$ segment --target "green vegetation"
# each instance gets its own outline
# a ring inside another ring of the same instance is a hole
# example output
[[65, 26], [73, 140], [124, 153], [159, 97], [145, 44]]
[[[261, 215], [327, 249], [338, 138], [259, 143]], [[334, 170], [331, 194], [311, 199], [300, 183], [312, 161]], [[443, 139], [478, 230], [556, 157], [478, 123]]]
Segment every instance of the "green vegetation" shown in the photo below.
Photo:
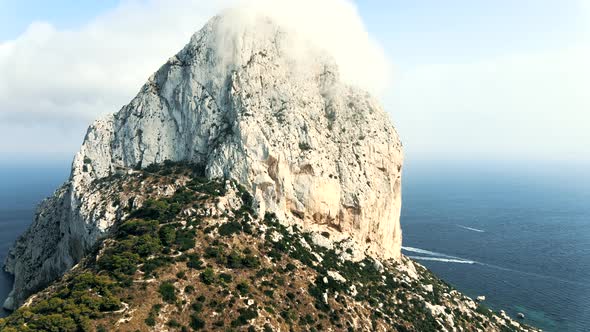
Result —
[[203, 265], [204, 264], [199, 255], [197, 254], [191, 254], [187, 255], [188, 258], [187, 267], [199, 270], [204, 268]]
[[313, 148], [306, 142], [300, 142], [299, 145], [300, 150], [305, 151], [311, 150]]
[[243, 281], [236, 286], [236, 288], [240, 294], [240, 295], [244, 296], [248, 294], [250, 290], [250, 288], [247, 282]]
[[211, 268], [207, 268], [200, 274], [200, 278], [203, 283], [207, 285], [211, 285], [212, 284], [216, 281], [216, 277], [214, 272]]
[[156, 325], [155, 317], [154, 315], [150, 313], [150, 314], [145, 320], [146, 325], [147, 325], [152, 327]]
[[221, 273], [220, 275], [219, 273], [219, 278], [222, 282], [227, 283], [228, 283], [232, 282], [233, 278], [234, 277], [230, 274], [225, 273]]
[[107, 276], [100, 276], [90, 273], [82, 273], [69, 279], [50, 296], [29, 307], [23, 307], [4, 320], [0, 320], [0, 330], [9, 332], [11, 328], [15, 331], [86, 331], [90, 325], [90, 319], [101, 318], [105, 313], [119, 310], [121, 306], [121, 299], [114, 294], [117, 289], [116, 283]]
[[194, 248], [195, 244], [196, 244], [195, 239], [195, 235], [196, 235], [194, 230], [190, 230], [187, 229], [183, 230], [177, 230], [175, 243], [178, 247], [178, 250], [182, 251], [186, 251], [190, 249]]
[[243, 228], [242, 224], [236, 221], [230, 221], [221, 225], [218, 229], [219, 234], [222, 236], [229, 236], [237, 233], [241, 233], [243, 229]]
[[153, 234], [158, 228], [158, 222], [154, 220], [150, 220], [132, 219], [122, 224], [119, 229], [119, 236], [125, 238], [130, 235], [139, 236]]
[[[195, 231], [181, 228], [180, 224], [173, 222], [184, 206], [197, 200], [195, 191], [182, 187], [173, 196], [156, 199], [147, 199], [143, 206], [131, 212], [131, 218], [117, 225], [112, 238], [115, 242], [109, 243], [96, 261], [88, 260], [83, 271], [74, 273], [63, 281], [58, 288], [29, 307], [19, 309], [7, 318], [0, 320], [0, 331], [90, 331], [90, 320], [99, 319], [107, 313], [121, 310], [122, 301], [118, 294], [131, 285], [131, 279], [140, 269], [147, 278], [157, 270], [175, 262], [166, 253], [175, 250], [188, 250], [195, 246]], [[168, 163], [150, 166], [149, 171], [161, 175], [178, 173], [182, 163]], [[176, 291], [171, 283], [165, 282], [160, 285], [159, 291], [165, 302], [176, 302]], [[217, 181], [194, 180], [193, 186], [221, 193], [224, 186]], [[153, 310], [144, 322], [151, 326], [155, 325], [155, 314]], [[189, 167], [189, 174], [201, 176], [203, 172], [199, 167]], [[113, 175], [112, 179], [107, 178], [97, 181], [98, 185], [121, 179]], [[196, 267], [198, 262], [190, 259], [189, 264]], [[91, 160], [84, 160], [85, 164], [90, 164]]]
[[258, 317], [258, 313], [256, 309], [248, 308], [242, 308], [238, 310], [239, 314], [238, 318], [236, 320], [232, 321], [232, 326], [236, 327], [248, 324], [249, 321]]
[[[263, 331], [290, 330], [324, 331], [328, 329], [354, 331], [354, 321], [366, 320], [371, 330], [382, 330], [384, 326], [400, 331], [437, 331], [440, 327], [423, 302], [444, 305], [451, 287], [443, 283], [423, 268], [418, 267], [421, 280], [404, 280], [389, 261], [384, 269], [369, 257], [357, 262], [342, 260], [343, 252], [353, 255], [351, 247], [335, 242], [336, 251], [315, 245], [310, 235], [297, 226], [287, 227], [279, 223], [275, 215], [267, 213], [261, 221], [255, 213], [253, 197], [241, 186], [231, 182], [202, 179], [202, 168], [168, 162], [163, 165], [152, 165], [134, 175], [133, 181], [120, 177], [97, 181], [96, 186], [107, 186], [126, 181], [135, 189], [123, 188], [128, 196], [122, 196], [115, 206], [126, 206], [124, 212], [128, 217], [117, 222], [110, 235], [97, 245], [92, 254], [67, 276], [39, 296], [27, 307], [0, 321], [0, 331], [106, 331], [118, 319], [131, 317], [127, 309], [138, 310], [133, 323], [151, 327], [166, 325], [176, 331], [203, 330], [254, 330], [254, 326], [263, 326]], [[481, 304], [477, 309], [478, 315], [469, 316], [456, 309], [446, 311], [457, 317], [457, 327], [463, 330], [490, 330], [485, 320], [494, 314]], [[226, 188], [236, 188], [243, 204], [237, 210], [211, 214], [210, 210], [226, 192]], [[169, 197], [156, 197], [153, 187], [173, 186], [178, 189]], [[421, 291], [421, 283], [434, 285], [432, 292]], [[138, 198], [144, 202], [140, 208], [129, 208]], [[331, 271], [337, 271], [345, 280], [331, 278]], [[134, 194], [140, 180], [145, 191]], [[168, 314], [165, 322], [159, 313], [162, 309]], [[144, 294], [158, 294], [153, 298], [143, 298]], [[330, 238], [329, 232], [322, 232], [322, 236]], [[224, 313], [213, 317], [212, 312]]]
[[159, 292], [165, 302], [172, 303], [173, 303], [177, 300], [176, 294], [176, 290], [173, 284], [169, 282], [164, 282], [160, 285], [159, 290]]
[[204, 320], [200, 318], [200, 317], [196, 315], [192, 315], [190, 318], [190, 327], [194, 329], [195, 330], [199, 330], [204, 329], [206, 325]]
[[169, 247], [175, 243], [176, 243], [176, 230], [177, 226], [173, 224], [163, 225], [159, 230], [158, 233], [161, 243], [165, 246]]
[[187, 294], [191, 294], [195, 292], [195, 290], [194, 286], [190, 285], [187, 285], [184, 290], [185, 293]]

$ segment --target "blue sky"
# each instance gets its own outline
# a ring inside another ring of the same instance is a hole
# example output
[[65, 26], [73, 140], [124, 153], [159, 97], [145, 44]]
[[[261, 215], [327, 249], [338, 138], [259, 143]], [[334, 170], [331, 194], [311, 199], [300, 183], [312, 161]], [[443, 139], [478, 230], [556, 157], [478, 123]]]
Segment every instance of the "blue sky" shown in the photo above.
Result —
[[54, 0], [50, 2], [41, 0], [29, 0], [25, 1], [11, 0], [0, 0], [0, 40], [12, 39], [16, 38], [25, 31], [30, 24], [35, 21], [42, 21], [49, 22], [61, 29], [74, 29], [81, 26], [96, 16], [101, 14], [116, 6], [118, 2], [117, 0], [71, 1], [73, 0]]
[[477, 58], [495, 56], [516, 52], [551, 49], [577, 43], [583, 31], [586, 15], [580, 8], [578, 1], [536, 0], [479, 0], [475, 1], [463, 0], [450, 0], [440, 1], [434, 0], [398, 1], [377, 0], [358, 2], [359, 9], [369, 30], [387, 49], [392, 57], [397, 58], [404, 63], [439, 62], [459, 62], [472, 61]]
[[[372, 0], [357, 2], [358, 9], [371, 34], [386, 48], [390, 56], [397, 58], [401, 62], [447, 61], [452, 62], [468, 61], [475, 57], [498, 55], [510, 52], [547, 49], [576, 43], [583, 31], [587, 18], [578, 1], [534, 0], [482, 0], [478, 1], [460, 0], [439, 1], [435, 0]], [[32, 22], [41, 21], [50, 23], [59, 29], [77, 29], [95, 17], [107, 13], [119, 4], [119, 0], [100, 0], [88, 1], [56, 0], [49, 2], [41, 0], [0, 0], [0, 41], [18, 38]]]
[[[392, 78], [381, 100], [401, 133], [409, 160], [504, 160], [533, 161], [553, 159], [587, 163], [590, 159], [590, 102], [585, 92], [590, 85], [590, 67], [585, 59], [590, 58], [590, 1], [580, 0], [480, 0], [435, 0], [397, 1], [374, 0], [355, 2], [369, 35], [379, 43], [393, 67]], [[153, 5], [159, 0], [115, 1], [28, 1], [0, 0], [0, 152], [4, 159], [41, 156], [49, 158], [69, 159], [78, 147], [89, 122], [101, 114], [114, 111], [131, 98], [145, 79], [186, 41], [195, 24], [214, 14], [220, 5], [194, 0], [186, 7], [182, 1], [172, 1], [170, 8]], [[87, 46], [84, 41], [99, 34], [109, 39], [102, 50], [96, 42]], [[62, 58], [93, 58], [70, 68]], [[112, 83], [101, 77], [117, 73], [117, 81]], [[130, 38], [135, 51], [124, 46]], [[45, 44], [60, 44], [58, 51]], [[183, 17], [173, 24], [174, 14]], [[152, 27], [143, 36], [147, 23]], [[161, 29], [163, 38], [155, 36]], [[162, 42], [154, 45], [154, 37]]]

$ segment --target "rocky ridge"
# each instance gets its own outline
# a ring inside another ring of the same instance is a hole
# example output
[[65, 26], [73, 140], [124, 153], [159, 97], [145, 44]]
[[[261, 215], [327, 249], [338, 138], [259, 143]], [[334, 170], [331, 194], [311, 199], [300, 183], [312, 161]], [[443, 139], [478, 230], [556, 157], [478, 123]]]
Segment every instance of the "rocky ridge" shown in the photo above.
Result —
[[536, 331], [501, 314], [497, 314], [458, 292], [437, 278], [422, 266], [404, 257], [399, 260], [375, 258], [368, 248], [362, 250], [350, 239], [335, 240], [340, 231], [311, 232], [298, 225], [285, 225], [272, 213], [257, 215], [252, 195], [236, 181], [204, 178], [201, 166], [168, 162], [95, 181], [96, 195], [121, 209], [108, 237], [101, 239], [81, 261], [62, 278], [34, 296], [9, 317], [0, 320], [0, 331], [194, 331], [203, 330], [250, 331]]
[[258, 17], [244, 21], [238, 12], [228, 11], [207, 23], [177, 55], [171, 58], [152, 76], [133, 100], [118, 112], [97, 121], [90, 127], [80, 150], [73, 161], [71, 176], [68, 182], [40, 205], [32, 225], [18, 240], [6, 259], [5, 270], [15, 276], [14, 290], [3, 306], [14, 310], [31, 294], [41, 289], [76, 264], [113, 225], [122, 212], [118, 205], [105, 200], [93, 187], [97, 180], [166, 161], [187, 161], [202, 166], [206, 177], [234, 179], [252, 193], [257, 214], [274, 213], [280, 221], [320, 232], [333, 229], [336, 238], [352, 238], [357, 246], [368, 249], [375, 257], [400, 259], [401, 233], [399, 218], [401, 203], [401, 175], [403, 158], [400, 140], [387, 115], [370, 95], [341, 81], [335, 64], [327, 54], [266, 18]]

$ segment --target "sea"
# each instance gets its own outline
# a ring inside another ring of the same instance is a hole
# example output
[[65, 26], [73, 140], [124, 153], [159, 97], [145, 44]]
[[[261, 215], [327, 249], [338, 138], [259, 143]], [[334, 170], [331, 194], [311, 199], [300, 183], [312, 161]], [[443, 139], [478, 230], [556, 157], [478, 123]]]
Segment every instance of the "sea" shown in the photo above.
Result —
[[[552, 163], [463, 163], [411, 162], [405, 164], [403, 179], [403, 203], [401, 220], [403, 232], [403, 253], [425, 266], [455, 288], [471, 297], [486, 296], [484, 304], [497, 311], [504, 310], [513, 317], [522, 312], [525, 316], [522, 322], [550, 331], [590, 331], [590, 167]], [[9, 247], [31, 222], [36, 204], [44, 197], [52, 193], [67, 177], [69, 163], [56, 163], [48, 166], [36, 164], [27, 166], [0, 166], [0, 260], [4, 258]], [[8, 275], [0, 273], [0, 301], [4, 300], [10, 290], [12, 281]]]
[[465, 294], [474, 298], [480, 295], [487, 297], [483, 304], [497, 311], [504, 310], [514, 318], [519, 313], [526, 315], [522, 322], [550, 331], [590, 331], [590, 167], [555, 163], [505, 164], [500, 165], [491, 163], [487, 165], [405, 165], [402, 217], [403, 252], [428, 268], [441, 278]]
[[[5, 162], [0, 162], [0, 266], [3, 266], [7, 252], [19, 235], [23, 233], [32, 222], [36, 206], [45, 198], [49, 196], [67, 179], [70, 167], [69, 162], [64, 161], [46, 162], [42, 163], [33, 161], [21, 162], [23, 163]], [[1, 270], [0, 275], [0, 307], [8, 295], [12, 287], [12, 277]], [[0, 308], [0, 318], [6, 316], [7, 312]]]

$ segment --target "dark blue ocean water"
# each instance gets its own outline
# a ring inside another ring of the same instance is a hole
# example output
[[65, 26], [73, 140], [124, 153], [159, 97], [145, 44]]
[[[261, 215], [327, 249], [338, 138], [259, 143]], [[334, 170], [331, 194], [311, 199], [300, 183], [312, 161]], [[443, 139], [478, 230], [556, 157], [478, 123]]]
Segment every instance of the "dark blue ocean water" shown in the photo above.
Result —
[[[498, 310], [503, 309], [513, 316], [519, 311], [526, 315], [526, 322], [549, 331], [590, 331], [590, 174], [583, 167], [565, 168], [553, 165], [528, 167], [520, 165], [500, 167], [484, 165], [462, 166], [416, 166], [407, 162], [404, 175], [402, 220], [405, 254], [415, 257], [439, 276], [469, 296], [486, 295], [486, 305]], [[30, 223], [35, 205], [67, 178], [68, 163], [60, 163], [47, 167], [0, 167], [0, 259], [4, 258], [7, 248]], [[11, 279], [0, 273], [0, 301], [4, 300], [11, 286]]]
[[[40, 166], [36, 163], [16, 164], [0, 164], [0, 266], [3, 265], [4, 259], [9, 248], [16, 239], [31, 223], [36, 205], [44, 198], [48, 196], [63, 182], [67, 179], [69, 166], [67, 162], [58, 162]], [[6, 273], [0, 272], [0, 304], [4, 302], [12, 286], [12, 279]], [[0, 318], [8, 314], [0, 309]]]
[[548, 331], [590, 331], [590, 174], [588, 169], [581, 167], [541, 167], [537, 165], [526, 167], [517, 165], [513, 168], [463, 168], [443, 167], [439, 169], [406, 167], [403, 198], [402, 221], [404, 254], [415, 258], [442, 278], [469, 296], [486, 295], [486, 305], [497, 310], [503, 309], [515, 317], [519, 311], [525, 314], [525, 322]]

